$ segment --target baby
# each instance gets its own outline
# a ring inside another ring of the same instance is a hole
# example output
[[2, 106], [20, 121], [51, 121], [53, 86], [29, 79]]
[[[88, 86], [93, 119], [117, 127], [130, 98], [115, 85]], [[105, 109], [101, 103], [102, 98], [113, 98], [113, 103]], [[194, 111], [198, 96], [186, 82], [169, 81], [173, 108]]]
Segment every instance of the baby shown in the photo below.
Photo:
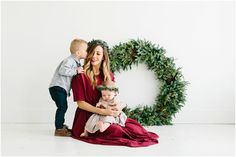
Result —
[[[127, 117], [124, 112], [121, 112], [117, 117], [109, 116], [97, 115], [99, 114], [94, 114], [91, 116], [90, 117], [86, 123], [84, 132], [80, 135], [83, 136], [88, 136], [88, 133], [94, 133], [99, 130], [100, 132], [104, 132], [111, 124], [117, 124], [124, 127]], [[117, 105], [120, 105], [120, 107], [124, 108], [124, 105], [115, 98], [118, 92], [118, 89], [113, 81], [107, 81], [102, 85], [98, 86], [97, 89], [102, 92], [101, 93], [102, 96], [99, 101], [96, 105], [96, 107], [102, 108], [106, 108], [113, 107]]]

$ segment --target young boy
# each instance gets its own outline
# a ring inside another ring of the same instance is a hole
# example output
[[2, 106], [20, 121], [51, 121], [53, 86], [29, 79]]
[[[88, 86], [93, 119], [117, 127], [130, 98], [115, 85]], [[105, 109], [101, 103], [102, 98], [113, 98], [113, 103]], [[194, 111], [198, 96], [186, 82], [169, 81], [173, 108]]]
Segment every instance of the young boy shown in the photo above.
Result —
[[79, 39], [75, 39], [71, 42], [70, 49], [71, 55], [62, 61], [57, 67], [51, 82], [49, 86], [49, 90], [51, 97], [55, 103], [57, 107], [55, 118], [55, 127], [56, 129], [54, 135], [57, 136], [71, 136], [71, 132], [65, 124], [64, 126], [64, 121], [65, 121], [64, 117], [68, 107], [67, 102], [67, 96], [70, 96], [71, 84], [72, 77], [80, 73], [83, 73], [84, 71], [81, 65], [80, 60], [81, 59], [85, 59], [87, 55], [87, 43], [85, 40]]

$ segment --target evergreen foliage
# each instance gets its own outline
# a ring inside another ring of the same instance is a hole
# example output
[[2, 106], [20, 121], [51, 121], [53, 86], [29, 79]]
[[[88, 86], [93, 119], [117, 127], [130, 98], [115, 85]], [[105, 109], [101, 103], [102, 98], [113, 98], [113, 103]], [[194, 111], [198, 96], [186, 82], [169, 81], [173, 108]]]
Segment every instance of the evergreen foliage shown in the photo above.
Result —
[[[133, 39], [125, 43], [121, 43], [113, 47], [110, 52], [109, 55], [111, 62], [111, 68], [114, 73], [118, 72], [122, 69], [123, 70], [127, 70], [131, 69], [131, 65], [135, 64], [137, 65], [140, 63], [146, 64], [148, 69], [153, 71], [157, 80], [161, 82], [160, 93], [156, 96], [155, 103], [151, 105], [141, 106], [140, 105], [134, 109], [131, 109], [127, 107], [124, 110], [128, 117], [135, 119], [143, 125], [149, 126], [154, 125], [170, 125], [173, 117], [183, 106], [186, 98], [186, 87], [188, 83], [184, 79], [181, 73], [181, 68], [176, 68], [173, 58], [167, 57], [165, 56], [166, 50], [159, 46], [154, 44], [149, 41], [145, 40], [133, 40]], [[129, 104], [126, 105], [129, 106]]]

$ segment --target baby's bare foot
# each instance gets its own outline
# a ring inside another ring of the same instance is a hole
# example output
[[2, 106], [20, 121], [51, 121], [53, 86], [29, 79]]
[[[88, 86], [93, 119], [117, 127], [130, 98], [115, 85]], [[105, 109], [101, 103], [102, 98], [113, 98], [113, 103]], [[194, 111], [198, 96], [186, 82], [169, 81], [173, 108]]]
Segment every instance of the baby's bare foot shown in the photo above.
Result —
[[83, 132], [80, 136], [81, 137], [87, 137], [88, 135], [88, 133], [87, 132]]
[[97, 122], [97, 125], [100, 131], [100, 132], [104, 132], [110, 125], [110, 123], [105, 123], [101, 121]]
[[96, 124], [99, 129], [102, 128], [103, 124], [103, 122], [102, 121], [98, 121]]
[[96, 125], [97, 125], [100, 131], [101, 132], [105, 131], [104, 124], [102, 121], [98, 121]]

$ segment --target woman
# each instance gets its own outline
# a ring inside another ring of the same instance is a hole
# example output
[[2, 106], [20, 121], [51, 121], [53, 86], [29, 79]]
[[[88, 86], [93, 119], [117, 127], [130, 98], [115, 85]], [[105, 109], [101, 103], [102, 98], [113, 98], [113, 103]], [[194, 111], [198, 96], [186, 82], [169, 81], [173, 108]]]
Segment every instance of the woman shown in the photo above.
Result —
[[116, 116], [120, 114], [122, 109], [121, 107], [116, 107], [105, 109], [100, 108], [96, 108], [95, 106], [101, 96], [99, 92], [96, 88], [97, 85], [101, 85], [105, 81], [110, 80], [114, 81], [114, 77], [110, 71], [109, 62], [108, 51], [108, 47], [105, 41], [98, 40], [93, 40], [88, 43], [88, 55], [84, 65], [84, 70], [85, 72], [74, 77], [72, 81], [72, 87], [74, 99], [77, 103], [78, 107], [75, 114], [72, 130], [72, 137], [83, 141], [96, 144], [113, 145], [121, 145], [133, 147], [137, 147], [146, 146], [158, 143], [157, 138], [159, 137], [154, 133], [148, 132], [136, 121], [130, 118], [126, 119], [125, 127], [121, 127], [120, 125], [112, 124], [103, 132], [98, 131], [93, 134], [91, 134], [87, 137], [80, 137], [81, 133], [83, 133], [86, 122], [90, 116], [94, 113], [102, 115]]

